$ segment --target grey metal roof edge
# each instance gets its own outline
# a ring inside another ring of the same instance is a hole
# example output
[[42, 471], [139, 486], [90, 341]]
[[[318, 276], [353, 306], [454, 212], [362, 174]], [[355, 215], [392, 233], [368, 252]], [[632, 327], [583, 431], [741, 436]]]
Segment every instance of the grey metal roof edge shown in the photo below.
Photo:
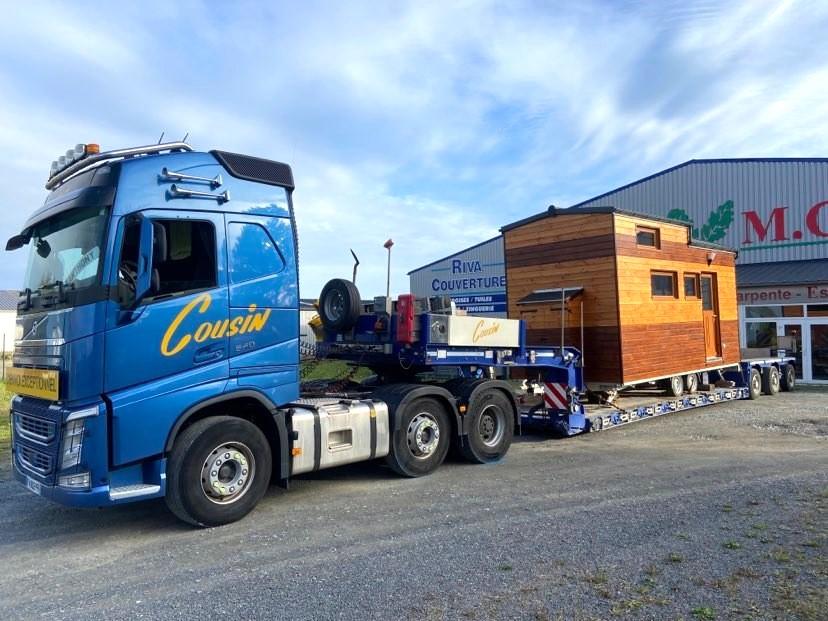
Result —
[[[736, 265], [736, 281], [738, 287], [764, 287], [818, 284], [828, 282], [828, 276], [816, 275], [817, 271], [828, 274], [828, 258], [815, 259], [792, 261], [780, 261], [765, 263], [759, 263]], [[772, 272], [776, 270], [782, 270], [789, 274], [804, 266], [809, 268], [804, 275], [793, 277], [782, 278], [772, 274], [772, 277], [765, 280], [757, 279], [753, 273]], [[750, 278], [750, 282], [745, 282], [746, 278]], [[812, 271], [814, 275], [807, 273]]]
[[451, 258], [457, 255], [474, 249], [503, 237], [501, 235], [497, 235], [491, 238], [450, 254], [440, 259], [435, 260], [418, 268], [413, 269], [405, 274], [409, 276], [414, 273]]
[[671, 173], [677, 170], [691, 165], [702, 164], [725, 163], [751, 163], [755, 162], [764, 163], [828, 163], [828, 158], [814, 157], [802, 157], [798, 158], [723, 158], [701, 159], [692, 159], [621, 186], [588, 199], [571, 206], [571, 208], [578, 207], [599, 200], [608, 196], [646, 182], [658, 177]]

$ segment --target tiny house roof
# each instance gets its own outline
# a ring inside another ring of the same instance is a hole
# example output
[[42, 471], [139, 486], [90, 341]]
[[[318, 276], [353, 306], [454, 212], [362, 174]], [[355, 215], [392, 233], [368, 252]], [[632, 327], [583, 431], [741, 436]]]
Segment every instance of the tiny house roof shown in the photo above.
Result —
[[663, 217], [653, 216], [616, 208], [611, 206], [576, 207], [566, 208], [559, 208], [552, 205], [545, 211], [508, 224], [500, 228], [501, 234], [532, 223], [559, 216], [572, 215], [605, 214], [614, 214], [630, 216], [638, 219], [683, 226], [688, 230], [688, 236], [690, 240], [690, 245], [697, 247], [713, 249], [738, 254], [735, 249], [692, 238], [691, 231], [691, 224], [686, 221]]

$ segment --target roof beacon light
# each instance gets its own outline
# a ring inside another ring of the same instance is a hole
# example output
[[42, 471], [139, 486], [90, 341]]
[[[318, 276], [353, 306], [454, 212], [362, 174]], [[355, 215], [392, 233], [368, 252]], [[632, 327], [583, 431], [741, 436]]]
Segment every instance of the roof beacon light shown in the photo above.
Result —
[[[100, 154], [100, 145], [95, 143], [90, 143], [85, 145], [85, 151], [87, 155], [94, 154]], [[82, 144], [77, 146], [83, 146]]]

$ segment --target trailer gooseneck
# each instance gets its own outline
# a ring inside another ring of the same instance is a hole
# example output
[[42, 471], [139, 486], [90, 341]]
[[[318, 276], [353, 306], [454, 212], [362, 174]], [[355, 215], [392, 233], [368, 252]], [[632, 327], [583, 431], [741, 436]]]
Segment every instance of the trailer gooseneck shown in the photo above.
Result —
[[[292, 170], [285, 164], [222, 151], [196, 152], [181, 142], [101, 153], [96, 145], [79, 145], [53, 164], [45, 203], [7, 244], [7, 251], [28, 247], [29, 258], [18, 308], [18, 339], [8, 384], [16, 395], [11, 404], [14, 476], [33, 492], [67, 505], [96, 507], [163, 496], [178, 518], [207, 527], [240, 519], [255, 506], [273, 480], [286, 487], [293, 475], [381, 457], [401, 476], [420, 477], [439, 467], [451, 447], [476, 464], [497, 461], [507, 453], [515, 431], [522, 423], [540, 421], [568, 435], [615, 424], [614, 413], [595, 414], [583, 405], [584, 383], [579, 349], [568, 347], [532, 347], [522, 321], [461, 316], [436, 310], [428, 301], [401, 295], [394, 306], [387, 298], [376, 299], [373, 313], [363, 313], [354, 283], [335, 278], [320, 296], [323, 356], [369, 366], [376, 374], [366, 382], [303, 386], [300, 379], [299, 300]], [[765, 369], [765, 384], [778, 387], [786, 360], [734, 367], [730, 393], [739, 398], [752, 394], [759, 366]], [[690, 400], [720, 399], [698, 395]]]

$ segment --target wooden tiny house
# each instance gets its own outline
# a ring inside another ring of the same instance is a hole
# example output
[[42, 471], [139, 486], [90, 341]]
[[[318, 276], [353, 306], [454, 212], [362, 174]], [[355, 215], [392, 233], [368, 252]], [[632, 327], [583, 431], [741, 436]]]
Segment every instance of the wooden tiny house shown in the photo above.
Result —
[[585, 379], [592, 389], [601, 390], [696, 372], [738, 362], [740, 358], [735, 273], [735, 251], [692, 240], [690, 226], [672, 220], [656, 219], [606, 207], [554, 209], [503, 227], [509, 317], [526, 320], [528, 343], [561, 345], [561, 308], [564, 312], [564, 344], [583, 348]]

